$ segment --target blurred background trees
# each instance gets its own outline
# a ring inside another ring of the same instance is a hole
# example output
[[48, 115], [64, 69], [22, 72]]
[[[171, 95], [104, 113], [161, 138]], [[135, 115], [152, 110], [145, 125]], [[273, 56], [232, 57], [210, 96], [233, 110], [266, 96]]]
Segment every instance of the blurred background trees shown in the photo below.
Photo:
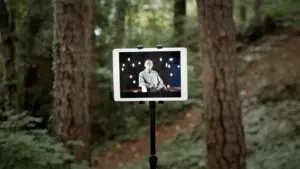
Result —
[[[97, 159], [107, 148], [118, 147], [120, 143], [125, 142], [147, 135], [148, 119], [147, 106], [134, 103], [117, 103], [113, 101], [112, 76], [112, 49], [120, 47], [136, 47], [139, 43], [149, 48], [161, 43], [164, 47], [177, 46], [184, 46], [188, 48], [189, 100], [185, 102], [167, 103], [158, 107], [157, 119], [158, 124], [171, 125], [177, 120], [185, 117], [187, 110], [194, 112], [202, 111], [202, 86], [201, 59], [199, 47], [201, 27], [197, 23], [196, 0], [93, 0], [93, 23], [91, 44], [88, 49], [90, 62], [89, 69], [89, 110], [91, 118], [91, 133], [93, 140], [93, 158]], [[25, 168], [64, 168], [73, 158], [81, 143], [68, 141], [69, 149], [56, 139], [57, 133], [53, 130], [55, 126], [53, 113], [55, 109], [53, 102], [54, 96], [53, 85], [55, 68], [52, 63], [59, 55], [58, 50], [59, 44], [54, 32], [54, 2], [50, 0], [0, 0], [0, 61], [1, 65], [0, 102], [1, 111], [0, 136], [0, 168], [18, 169]], [[274, 67], [255, 67], [255, 71], [248, 74], [253, 76], [240, 79], [251, 79], [246, 82], [241, 81], [243, 88], [252, 87], [251, 91], [259, 93], [259, 98], [243, 99], [243, 104], [247, 104], [256, 100], [263, 100], [259, 108], [242, 108], [245, 115], [245, 125], [246, 135], [258, 140], [247, 139], [250, 146], [249, 155], [250, 167], [271, 168], [282, 167], [288, 164], [298, 166], [285, 158], [271, 155], [273, 149], [266, 143], [270, 140], [283, 152], [290, 152], [285, 144], [279, 141], [280, 135], [289, 134], [291, 145], [297, 146], [297, 123], [289, 120], [296, 119], [298, 108], [297, 97], [289, 93], [297, 93], [297, 68], [290, 63], [286, 63], [287, 59], [276, 62], [264, 61], [268, 63], [288, 65], [290, 67], [285, 75], [280, 74], [285, 71], [282, 65]], [[287, 57], [289, 52], [297, 53], [297, 41], [293, 38], [298, 36], [300, 27], [299, 20], [300, 1], [294, 0], [248, 0], [244, 1], [236, 0], [234, 6], [234, 20], [237, 33], [236, 49], [242, 57], [238, 57], [238, 69], [241, 76], [265, 55]], [[202, 168], [207, 166], [201, 161], [204, 157], [202, 126], [200, 122], [192, 132], [181, 133], [162, 148], [163, 153], [159, 156], [161, 168], [179, 167]], [[259, 86], [256, 77], [267, 72], [277, 72], [276, 76], [264, 75], [273, 78], [272, 83]], [[266, 135], [267, 131], [279, 131], [278, 127], [283, 125], [290, 130], [274, 135]], [[132, 165], [138, 168], [148, 166], [141, 163]], [[286, 121], [274, 121], [283, 115]], [[84, 164], [72, 164], [72, 167], [84, 167]], [[272, 161], [278, 161], [276, 167], [271, 165]], [[287, 98], [293, 99], [292, 103], [287, 102]], [[264, 123], [259, 119], [264, 119], [269, 123]], [[287, 45], [286, 49], [276, 50]], [[282, 111], [273, 110], [275, 106]], [[292, 157], [300, 156], [295, 152]], [[257, 83], [248, 85], [248, 81]], [[279, 112], [271, 115], [267, 112]], [[265, 133], [260, 133], [260, 129], [264, 129]], [[288, 121], [292, 126], [283, 123]], [[284, 76], [288, 80], [281, 80]], [[247, 114], [251, 112], [257, 116]], [[240, 92], [243, 97], [246, 93]], [[293, 106], [293, 110], [287, 109]], [[100, 160], [100, 164], [105, 162]]]

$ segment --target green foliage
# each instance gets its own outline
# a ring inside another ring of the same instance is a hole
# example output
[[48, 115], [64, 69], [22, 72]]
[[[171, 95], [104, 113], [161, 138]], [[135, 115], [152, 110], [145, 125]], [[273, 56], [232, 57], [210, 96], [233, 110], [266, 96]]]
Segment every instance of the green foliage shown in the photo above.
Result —
[[[270, 103], [266, 105], [259, 105], [253, 106], [249, 112], [244, 116], [244, 121], [247, 149], [247, 168], [250, 169], [283, 169], [281, 168], [292, 169], [296, 168], [299, 164], [299, 153], [300, 145], [299, 141], [300, 137], [300, 101], [287, 100], [276, 103]], [[194, 142], [193, 131], [185, 131], [178, 134], [176, 138], [166, 143], [157, 154], [159, 159], [158, 162], [159, 168], [165, 169], [170, 168], [188, 168], [201, 169], [206, 167], [205, 160], [205, 140], [201, 138]], [[121, 169], [144, 169], [148, 168], [148, 159], [143, 159], [142, 161], [126, 165]], [[202, 128], [201, 126], [196, 130], [202, 133]]]
[[[55, 138], [50, 135], [47, 130], [35, 129], [27, 129], [35, 126], [36, 124], [40, 123], [42, 119], [29, 116], [24, 112], [20, 114], [16, 114], [12, 112], [1, 112], [2, 116], [1, 117], [2, 121], [0, 127], [0, 169], [26, 169], [30, 168], [43, 169], [66, 169], [73, 160], [73, 156], [65, 146], [62, 142], [57, 142]], [[74, 169], [87, 169], [87, 165], [81, 164], [73, 164], [70, 166]]]
[[296, 0], [277, 0], [275, 1], [269, 2], [269, 4], [267, 6], [266, 11], [267, 11], [275, 16], [279, 17], [290, 16], [295, 13], [300, 12], [298, 6], [299, 8], [300, 2]]
[[279, 84], [274, 85], [272, 84], [267, 84], [260, 86], [259, 84], [253, 91], [253, 95], [257, 97], [256, 98], [257, 102], [261, 103], [274, 102], [280, 101], [293, 99], [298, 100], [300, 99], [299, 96], [300, 91], [299, 84], [298, 84], [295, 82], [291, 82], [284, 80]]
[[270, 103], [266, 105], [259, 106], [255, 108], [245, 116], [245, 121], [246, 129], [245, 127], [248, 149], [249, 153], [248, 162], [249, 169], [259, 168], [264, 169], [279, 169], [283, 168], [290, 169], [296, 168], [299, 164], [299, 153], [300, 146], [298, 141], [300, 137], [299, 128], [299, 122], [300, 118], [299, 114], [300, 110], [300, 101], [293, 101], [287, 100], [276, 103]]
[[300, 11], [299, 8], [300, 2], [296, 0], [278, 0], [268, 4], [266, 11], [266, 12], [270, 14], [270, 16], [272, 16], [274, 20], [277, 20], [279, 25], [283, 27], [291, 27], [295, 29], [300, 30], [299, 18]]

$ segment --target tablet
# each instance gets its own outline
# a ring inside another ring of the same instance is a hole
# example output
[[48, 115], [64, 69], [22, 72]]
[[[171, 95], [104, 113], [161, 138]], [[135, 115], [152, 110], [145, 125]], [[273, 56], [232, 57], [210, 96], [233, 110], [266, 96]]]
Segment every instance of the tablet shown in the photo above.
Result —
[[187, 74], [187, 52], [186, 48], [180, 48], [145, 48], [141, 49], [133, 48], [122, 48], [113, 50], [113, 76], [114, 98], [115, 101], [183, 101], [188, 99]]

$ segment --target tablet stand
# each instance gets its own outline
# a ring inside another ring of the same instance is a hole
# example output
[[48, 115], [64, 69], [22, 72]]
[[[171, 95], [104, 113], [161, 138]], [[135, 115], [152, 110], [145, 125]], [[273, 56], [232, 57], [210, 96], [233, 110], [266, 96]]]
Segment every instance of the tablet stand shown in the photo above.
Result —
[[[158, 159], [156, 155], [156, 140], [155, 123], [155, 119], [156, 105], [156, 101], [149, 101], [150, 119], [150, 152], [149, 161], [150, 169], [156, 169], [157, 167], [157, 161]], [[157, 44], [156, 48], [160, 49], [164, 47], [162, 45], [158, 45]], [[137, 45], [138, 50], [139, 49], [143, 49], [143, 45]], [[158, 104], [162, 104], [165, 102], [161, 101], [158, 101]], [[145, 102], [143, 101], [142, 101], [138, 103], [145, 104]]]

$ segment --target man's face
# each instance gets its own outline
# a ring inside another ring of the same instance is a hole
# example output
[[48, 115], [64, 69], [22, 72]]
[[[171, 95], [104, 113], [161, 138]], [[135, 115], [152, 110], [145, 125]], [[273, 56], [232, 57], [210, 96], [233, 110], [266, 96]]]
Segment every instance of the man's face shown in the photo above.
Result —
[[145, 64], [145, 68], [148, 70], [151, 70], [153, 66], [153, 63], [151, 61], [147, 61]]

